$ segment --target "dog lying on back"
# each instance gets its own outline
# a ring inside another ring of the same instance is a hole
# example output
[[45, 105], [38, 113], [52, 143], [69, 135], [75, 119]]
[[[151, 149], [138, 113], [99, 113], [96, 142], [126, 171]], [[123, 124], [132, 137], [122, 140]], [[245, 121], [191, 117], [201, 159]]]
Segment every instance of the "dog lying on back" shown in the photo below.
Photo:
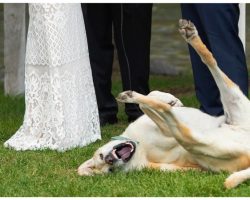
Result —
[[179, 30], [184, 39], [193, 47], [207, 66], [214, 78], [220, 92], [225, 115], [220, 117], [214, 117], [204, 113], [197, 109], [193, 108], [184, 107], [179, 99], [170, 94], [154, 91], [145, 96], [132, 91], [127, 91], [120, 94], [117, 98], [118, 101], [126, 103], [137, 103], [145, 114], [134, 122], [130, 124], [124, 132], [119, 136], [112, 138], [112, 140], [97, 150], [92, 158], [83, 163], [78, 169], [79, 175], [92, 175], [102, 173], [107, 173], [118, 167], [125, 171], [134, 170], [139, 170], [143, 168], [151, 168], [166, 171], [197, 169], [202, 169], [216, 171], [227, 171], [232, 173], [226, 180], [224, 184], [226, 188], [231, 188], [235, 187], [242, 182], [250, 178], [250, 102], [240, 90], [238, 86], [227, 77], [219, 68], [216, 61], [211, 53], [202, 42], [195, 27], [190, 21], [184, 20], [179, 20]]

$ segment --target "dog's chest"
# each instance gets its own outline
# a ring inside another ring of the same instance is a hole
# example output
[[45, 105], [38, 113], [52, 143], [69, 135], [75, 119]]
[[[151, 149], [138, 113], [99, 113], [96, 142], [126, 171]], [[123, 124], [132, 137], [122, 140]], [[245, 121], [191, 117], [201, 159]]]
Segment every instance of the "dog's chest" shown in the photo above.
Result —
[[170, 149], [164, 148], [157, 148], [155, 147], [150, 149], [147, 154], [147, 158], [150, 162], [163, 163], [170, 163], [175, 162], [182, 158], [182, 155], [186, 153], [186, 151], [181, 147], [177, 145]]

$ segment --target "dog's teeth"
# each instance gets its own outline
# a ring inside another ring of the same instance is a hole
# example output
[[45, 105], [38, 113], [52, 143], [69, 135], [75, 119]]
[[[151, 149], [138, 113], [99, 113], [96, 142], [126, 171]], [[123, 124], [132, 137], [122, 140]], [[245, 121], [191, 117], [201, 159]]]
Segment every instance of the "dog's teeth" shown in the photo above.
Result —
[[131, 151], [129, 152], [133, 152], [134, 150], [134, 146], [130, 143], [125, 143], [131, 146]]
[[112, 155], [117, 159], [119, 159], [115, 152], [116, 152], [116, 150], [115, 148], [112, 152]]

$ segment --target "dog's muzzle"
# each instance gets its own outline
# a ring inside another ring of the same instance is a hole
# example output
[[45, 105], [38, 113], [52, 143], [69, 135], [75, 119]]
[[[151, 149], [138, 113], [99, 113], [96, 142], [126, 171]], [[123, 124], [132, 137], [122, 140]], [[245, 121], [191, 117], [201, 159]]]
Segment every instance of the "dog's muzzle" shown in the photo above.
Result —
[[131, 141], [126, 141], [128, 142], [121, 143], [113, 147], [113, 149], [104, 159], [107, 164], [113, 165], [116, 161], [121, 160], [125, 163], [129, 161], [132, 157], [135, 152], [136, 148], [136, 146], [135, 142]]

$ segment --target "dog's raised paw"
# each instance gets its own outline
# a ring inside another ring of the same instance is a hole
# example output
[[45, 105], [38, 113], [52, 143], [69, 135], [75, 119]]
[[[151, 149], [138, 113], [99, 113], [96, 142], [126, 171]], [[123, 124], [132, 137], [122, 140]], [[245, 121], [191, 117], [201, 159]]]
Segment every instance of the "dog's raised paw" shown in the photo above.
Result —
[[134, 103], [133, 96], [133, 94], [134, 92], [130, 90], [126, 91], [125, 91], [121, 93], [120, 93], [116, 99], [117, 101], [125, 103]]
[[189, 41], [194, 37], [198, 35], [198, 32], [196, 28], [192, 22], [185, 19], [180, 19], [179, 22], [179, 31], [183, 38], [187, 41]]

